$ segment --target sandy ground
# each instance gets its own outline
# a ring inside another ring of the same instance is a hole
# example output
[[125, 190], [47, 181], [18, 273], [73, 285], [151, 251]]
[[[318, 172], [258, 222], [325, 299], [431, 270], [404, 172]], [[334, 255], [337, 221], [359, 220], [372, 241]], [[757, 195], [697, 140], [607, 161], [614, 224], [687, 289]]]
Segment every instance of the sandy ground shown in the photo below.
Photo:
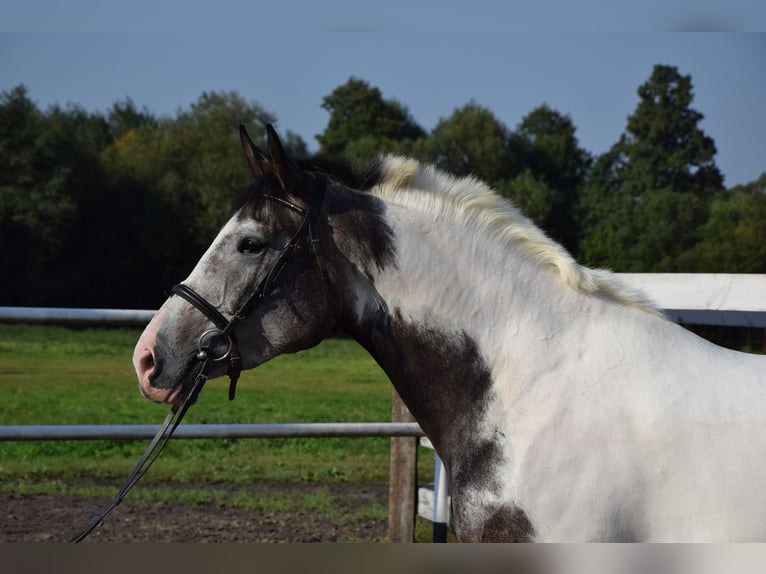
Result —
[[[387, 505], [387, 486], [359, 486], [355, 485], [325, 486], [290, 484], [252, 487], [254, 494], [268, 495], [269, 489], [298, 496], [310, 495], [320, 492], [333, 498], [332, 511], [271, 511], [228, 507], [215, 504], [173, 503], [155, 503], [133, 500], [128, 496], [106, 519], [104, 525], [92, 532], [85, 542], [378, 542], [387, 540], [387, 519], [370, 518], [360, 511], [374, 503]], [[34, 494], [2, 494], [0, 498], [0, 542], [64, 542], [88, 523], [89, 517], [99, 512], [108, 501], [91, 498]]]

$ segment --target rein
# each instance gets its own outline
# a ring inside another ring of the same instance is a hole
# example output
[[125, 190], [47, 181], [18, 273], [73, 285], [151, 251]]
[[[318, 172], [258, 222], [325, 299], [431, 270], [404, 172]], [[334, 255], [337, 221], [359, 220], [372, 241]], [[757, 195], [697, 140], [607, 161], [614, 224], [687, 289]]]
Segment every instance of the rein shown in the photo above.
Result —
[[70, 538], [69, 543], [79, 543], [84, 539], [96, 528], [102, 525], [104, 519], [115, 507], [119, 505], [130, 490], [143, 476], [162, 452], [191, 405], [195, 402], [207, 379], [205, 373], [207, 365], [204, 361], [189, 393], [181, 405], [174, 404], [155, 436], [115, 497], [104, 507], [100, 513], [91, 517], [87, 525], [80, 531]]
[[[269, 271], [254, 290], [247, 296], [235, 314], [229, 320], [212, 304], [188, 286], [180, 283], [171, 288], [171, 296], [177, 295], [183, 298], [213, 322], [216, 328], [203, 331], [198, 341], [196, 358], [200, 363], [200, 368], [196, 375], [192, 386], [181, 404], [174, 404], [142, 456], [116, 495], [98, 514], [91, 517], [87, 525], [72, 537], [68, 542], [80, 543], [96, 528], [103, 524], [103, 520], [115, 507], [119, 505], [130, 490], [145, 474], [164, 449], [189, 408], [195, 403], [208, 377], [207, 373], [210, 363], [220, 362], [229, 359], [227, 374], [230, 379], [228, 399], [234, 400], [237, 382], [241, 373], [241, 360], [233, 331], [235, 326], [246, 318], [252, 307], [270, 293], [273, 284], [289, 260], [292, 253], [300, 248], [305, 240], [319, 265], [325, 282], [327, 278], [321, 259], [318, 241], [314, 236], [312, 228], [324, 199], [325, 184], [316, 190], [314, 199], [307, 209], [282, 198], [268, 194], [263, 196], [304, 216], [302, 222]], [[217, 357], [212, 354], [212, 347], [221, 340], [226, 341], [226, 350]]]

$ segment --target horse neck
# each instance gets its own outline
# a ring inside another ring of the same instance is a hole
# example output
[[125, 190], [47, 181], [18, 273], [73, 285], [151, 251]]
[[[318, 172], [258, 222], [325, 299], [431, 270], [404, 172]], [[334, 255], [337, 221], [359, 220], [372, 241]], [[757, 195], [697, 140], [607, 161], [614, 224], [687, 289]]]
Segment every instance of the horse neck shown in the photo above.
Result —
[[[370, 283], [355, 292], [363, 293], [364, 305], [355, 302], [357, 309], [363, 309], [350, 332], [371, 354], [386, 372], [404, 401], [434, 442], [441, 456], [448, 460], [453, 447], [467, 437], [476, 435], [476, 425], [492, 417], [490, 410], [498, 379], [507, 376], [507, 364], [521, 364], [526, 350], [513, 342], [538, 339], [550, 332], [567, 330], [554, 312], [566, 296], [550, 271], [532, 263], [524, 253], [514, 251], [491, 236], [485, 237], [458, 223], [433, 219], [420, 213], [389, 207], [386, 219], [394, 233], [396, 261], [368, 277]], [[524, 330], [530, 337], [517, 337]]]

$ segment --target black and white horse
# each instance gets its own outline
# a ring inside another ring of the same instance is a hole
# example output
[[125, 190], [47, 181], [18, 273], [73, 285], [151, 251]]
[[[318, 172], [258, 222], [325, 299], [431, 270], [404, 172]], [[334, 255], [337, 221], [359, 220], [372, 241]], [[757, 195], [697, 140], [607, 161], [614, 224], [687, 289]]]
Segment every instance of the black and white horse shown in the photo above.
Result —
[[244, 202], [220, 232], [176, 295], [168, 299], [137, 343], [133, 359], [143, 394], [154, 401], [178, 402], [187, 394], [203, 359], [211, 377], [253, 368], [276, 356], [312, 347], [338, 329], [359, 341], [380, 364], [432, 442], [448, 469], [456, 534], [462, 541], [739, 541], [766, 540], [766, 358], [718, 348], [665, 319], [642, 295], [623, 286], [611, 273], [582, 267], [511, 204], [474, 178], [457, 178], [404, 157], [384, 157], [362, 172], [317, 160], [294, 160], [287, 156], [271, 127], [267, 152], [258, 149], [242, 129], [243, 147], [255, 179]]

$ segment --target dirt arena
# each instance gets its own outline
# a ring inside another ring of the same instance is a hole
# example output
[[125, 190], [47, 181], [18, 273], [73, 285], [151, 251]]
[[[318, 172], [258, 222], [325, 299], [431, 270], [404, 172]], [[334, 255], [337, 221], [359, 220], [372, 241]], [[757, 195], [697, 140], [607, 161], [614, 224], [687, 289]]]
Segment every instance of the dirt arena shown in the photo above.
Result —
[[[268, 543], [291, 542], [385, 542], [387, 535], [387, 519], [369, 518], [363, 510], [374, 504], [387, 505], [387, 486], [317, 486], [309, 484], [285, 485], [264, 485], [251, 487], [254, 495], [267, 497], [270, 491], [281, 494], [287, 492], [295, 497], [310, 496], [316, 492], [329, 493], [333, 500], [332, 511], [312, 511], [245, 509], [222, 506], [212, 503], [153, 503], [131, 499], [130, 495], [107, 517], [103, 526], [94, 530], [85, 542], [264, 542]], [[0, 493], [0, 511], [2, 518], [0, 542], [65, 542], [86, 524], [89, 517], [99, 512], [108, 501], [89, 498], [34, 494], [14, 494]], [[215, 489], [227, 488], [216, 484]]]

